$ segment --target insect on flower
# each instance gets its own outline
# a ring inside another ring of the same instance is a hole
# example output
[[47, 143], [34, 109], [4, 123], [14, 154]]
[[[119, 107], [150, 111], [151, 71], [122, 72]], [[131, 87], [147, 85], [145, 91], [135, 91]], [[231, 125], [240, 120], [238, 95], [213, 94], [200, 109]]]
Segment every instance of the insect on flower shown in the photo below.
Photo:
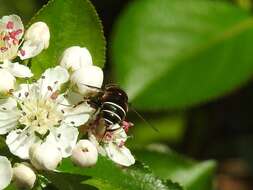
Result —
[[[88, 104], [95, 109], [97, 111], [93, 114], [96, 115], [95, 122], [96, 123], [97, 123], [101, 122], [101, 118], [104, 124], [106, 129], [102, 135], [102, 139], [108, 134], [122, 128], [127, 132], [128, 132], [129, 128], [133, 127], [133, 123], [126, 121], [126, 116], [129, 110], [129, 106], [128, 97], [127, 93], [115, 84], [107, 84], [104, 89], [98, 88], [92, 86], [86, 85], [87, 87], [92, 88], [98, 92], [94, 95], [88, 98]], [[139, 117], [155, 130], [157, 131], [157, 129], [155, 128], [146, 121], [138, 112], [133, 109], [133, 110], [137, 115]]]
[[[84, 134], [88, 133], [88, 138], [96, 147], [99, 154], [106, 156], [117, 164], [124, 166], [129, 166], [135, 164], [135, 159], [130, 150], [125, 145], [128, 138], [127, 132], [129, 128], [134, 125], [126, 120], [126, 116], [129, 108], [128, 97], [126, 92], [116, 85], [109, 84], [102, 88], [103, 80], [103, 72], [101, 68], [90, 63], [92, 58], [92, 57], [87, 48], [83, 48], [75, 46], [66, 49], [60, 61], [60, 65], [68, 70], [70, 74], [71, 89], [79, 94], [83, 99], [74, 105], [77, 107], [85, 102], [93, 111], [87, 123], [86, 123], [79, 128], [79, 131]], [[134, 110], [141, 119], [145, 120]]]
[[116, 85], [108, 84], [110, 85], [106, 85], [104, 89], [98, 88], [89, 85], [85, 85], [89, 88], [93, 88], [93, 89], [98, 92], [96, 94], [89, 97], [85, 97], [85, 99], [88, 99], [87, 103], [97, 111], [93, 114], [96, 116], [95, 119], [95, 123], [102, 121], [106, 128], [106, 132], [105, 130], [104, 135], [108, 132], [112, 132], [117, 130], [122, 127], [128, 129], [132, 124], [125, 121], [126, 115], [128, 111], [128, 97], [125, 91], [124, 91]]
[[[95, 118], [91, 121], [90, 126], [88, 133], [90, 141], [95, 144], [100, 154], [109, 157], [113, 161], [119, 165], [128, 167], [135, 163], [135, 159], [131, 152], [125, 145], [128, 138], [128, 129], [134, 125], [130, 122], [126, 121], [126, 114], [128, 113], [129, 107], [128, 96], [125, 91], [120, 88], [116, 85], [106, 85], [104, 89], [99, 88], [95, 88], [91, 86], [86, 86], [98, 91], [95, 95], [88, 97], [90, 99], [86, 102], [97, 111], [94, 114]], [[145, 122], [155, 130], [157, 131], [157, 129], [153, 127], [136, 111], [133, 109], [134, 112]]]

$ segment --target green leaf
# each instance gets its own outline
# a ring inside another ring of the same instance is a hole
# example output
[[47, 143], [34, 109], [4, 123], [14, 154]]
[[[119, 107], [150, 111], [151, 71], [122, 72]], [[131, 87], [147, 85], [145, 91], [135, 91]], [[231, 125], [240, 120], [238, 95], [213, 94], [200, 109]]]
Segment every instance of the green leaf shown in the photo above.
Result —
[[42, 21], [47, 23], [49, 27], [51, 37], [50, 41], [50, 45], [48, 49], [32, 60], [32, 69], [37, 78], [46, 68], [54, 66], [58, 64], [59, 59], [61, 55], [65, 49], [71, 46], [78, 46], [87, 47], [91, 54], [93, 59], [93, 63], [98, 66], [103, 67], [105, 60], [105, 42], [101, 23], [95, 10], [91, 3], [87, 0], [51, 0], [47, 5], [40, 10], [36, 16], [32, 19], [31, 23], [38, 21]]
[[134, 105], [141, 109], [158, 109], [181, 108], [201, 103], [225, 94], [245, 83], [252, 76], [253, 70], [252, 43], [253, 45], [253, 20], [249, 12], [234, 6], [228, 2], [205, 0], [140, 0], [138, 1], [133, 1], [126, 9], [119, 19], [115, 27], [112, 45], [112, 56], [117, 80], [128, 93]]
[[82, 184], [82, 182], [88, 179], [90, 177], [86, 177], [81, 175], [74, 174], [60, 173], [51, 173], [47, 172], [49, 173], [45, 173], [46, 177], [51, 181], [52, 181], [51, 188], [59, 189], [64, 190], [76, 189], [77, 190], [97, 190], [97, 188], [91, 186], [86, 184]]
[[[64, 181], [64, 190], [71, 189], [75, 189], [74, 187], [79, 185], [79, 189], [86, 189], [84, 188], [91, 189], [116, 190], [126, 190], [124, 189], [133, 190], [183, 190], [180, 186], [168, 180], [162, 180], [153, 175], [148, 169], [146, 165], [145, 168], [142, 164], [138, 163], [134, 166], [129, 168], [121, 168], [117, 166], [109, 160], [103, 157], [100, 157], [98, 162], [95, 167], [82, 169], [74, 166], [70, 160], [66, 159], [60, 167], [59, 170], [63, 173], [55, 174], [45, 174], [51, 180], [53, 185], [57, 187], [61, 187], [62, 181]], [[73, 176], [64, 178], [59, 176], [66, 176], [64, 175]], [[53, 177], [56, 176], [56, 178]]]
[[141, 161], [149, 165], [154, 174], [164, 179], [170, 179], [175, 182], [177, 182], [181, 185], [187, 190], [212, 190], [212, 185], [216, 166], [215, 162], [211, 160], [198, 163], [195, 161], [189, 160], [171, 151], [163, 152], [151, 151], [147, 151], [136, 151], [135, 156]]
[[6, 188], [4, 189], [7, 190], [16, 190], [17, 188], [13, 185], [15, 184], [11, 184]]

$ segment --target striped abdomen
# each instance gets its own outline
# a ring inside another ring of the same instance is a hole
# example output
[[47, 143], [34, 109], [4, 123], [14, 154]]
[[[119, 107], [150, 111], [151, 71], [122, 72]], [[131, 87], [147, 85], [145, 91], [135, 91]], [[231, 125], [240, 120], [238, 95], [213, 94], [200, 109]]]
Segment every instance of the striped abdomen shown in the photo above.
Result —
[[126, 112], [122, 106], [113, 102], [112, 102], [106, 101], [108, 102], [103, 102], [101, 109], [101, 112], [103, 116], [105, 123], [108, 128], [112, 125], [115, 124], [119, 124], [125, 119], [126, 113]]

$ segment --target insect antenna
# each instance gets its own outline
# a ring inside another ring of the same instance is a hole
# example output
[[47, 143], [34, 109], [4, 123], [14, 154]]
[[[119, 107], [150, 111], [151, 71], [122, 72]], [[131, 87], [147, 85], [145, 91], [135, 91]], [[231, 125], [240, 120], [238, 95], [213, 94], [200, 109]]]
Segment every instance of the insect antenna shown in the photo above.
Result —
[[133, 106], [129, 103], [129, 105], [131, 109], [142, 121], [146, 123], [146, 125], [147, 125], [153, 129], [154, 131], [159, 132], [159, 130], [145, 119]]
[[105, 87], [106, 89], [112, 87], [119, 87], [117, 84], [113, 83], [108, 83], [110, 84], [106, 84]]
[[100, 88], [86, 84], [82, 83], [80, 83], [80, 84], [93, 89], [97, 90], [99, 92], [104, 92], [104, 90]]

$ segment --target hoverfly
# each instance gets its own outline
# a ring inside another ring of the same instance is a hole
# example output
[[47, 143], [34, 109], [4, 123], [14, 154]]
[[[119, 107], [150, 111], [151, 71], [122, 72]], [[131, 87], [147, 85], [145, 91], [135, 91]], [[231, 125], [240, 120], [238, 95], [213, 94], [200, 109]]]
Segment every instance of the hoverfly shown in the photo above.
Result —
[[[95, 90], [97, 93], [94, 95], [89, 96], [91, 97], [84, 97], [84, 99], [88, 99], [87, 103], [96, 110], [94, 114], [95, 116], [96, 114], [96, 119], [94, 120], [98, 120], [102, 119], [106, 128], [106, 130], [104, 133], [108, 132], [112, 132], [117, 130], [122, 127], [127, 131], [128, 131], [128, 129], [134, 125], [130, 122], [125, 121], [129, 107], [128, 96], [126, 92], [116, 85], [114, 84], [110, 84], [106, 85], [104, 89], [99, 88], [84, 84], [82, 85], [84, 85]], [[139, 117], [147, 124], [152, 127], [156, 132], [158, 130], [157, 129], [148, 123], [138, 112], [133, 109], [133, 110], [137, 115]], [[114, 125], [117, 124], [119, 125]]]
[[[120, 88], [117, 85], [112, 84], [106, 85], [104, 89], [100, 89], [96, 88], [96, 90], [99, 92], [94, 96], [90, 97], [87, 103], [96, 110], [97, 110], [98, 113], [96, 114], [98, 119], [102, 118], [106, 127], [106, 131], [113, 131], [118, 129], [120, 128], [115, 128], [115, 124], [120, 124], [116, 126], [120, 126], [128, 127], [132, 126], [132, 124], [125, 121], [126, 115], [128, 111], [128, 97], [125, 91]], [[85, 85], [91, 88], [95, 88], [91, 86]]]

